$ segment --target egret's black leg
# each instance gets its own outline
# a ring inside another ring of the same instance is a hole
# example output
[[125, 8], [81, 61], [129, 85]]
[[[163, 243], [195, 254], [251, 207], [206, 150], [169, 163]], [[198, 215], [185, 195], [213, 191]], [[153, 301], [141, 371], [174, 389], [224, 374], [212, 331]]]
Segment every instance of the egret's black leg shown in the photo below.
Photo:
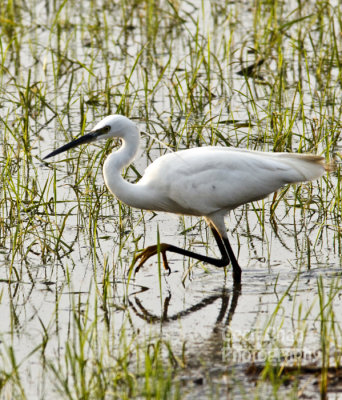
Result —
[[228, 238], [223, 238], [223, 241], [228, 252], [228, 254], [233, 270], [233, 279], [235, 283], [240, 283], [241, 281], [241, 276], [242, 272], [240, 267], [237, 261], [229, 242]]
[[[225, 253], [227, 258], [228, 256], [228, 263], [229, 263], [229, 259], [233, 269], [233, 279], [235, 283], [240, 283], [241, 281], [241, 274], [242, 272], [231, 247], [228, 238], [222, 238], [221, 236], [214, 226], [211, 226], [212, 231], [217, 243], [222, 255], [222, 259], [223, 258]], [[224, 266], [228, 265], [228, 264], [224, 265]]]
[[222, 264], [217, 267], [223, 267], [227, 266], [230, 262], [230, 258], [222, 238], [221, 236], [214, 226], [210, 224], [210, 227], [212, 232], [220, 251], [222, 256], [221, 260], [225, 260], [225, 263]]
[[164, 268], [170, 273], [171, 271], [167, 261], [166, 252], [167, 251], [186, 256], [211, 264], [217, 267], [224, 267], [228, 265], [230, 261], [232, 262], [234, 282], [239, 283], [241, 280], [241, 271], [227, 238], [222, 238], [215, 228], [211, 226], [212, 231], [222, 256], [222, 259], [217, 259], [196, 253], [170, 244], [162, 243], [158, 245], [150, 246], [145, 249], [133, 259], [132, 268], [139, 259], [139, 263], [135, 269], [136, 274], [143, 265], [151, 256], [156, 255], [159, 251], [162, 255]]
[[170, 273], [171, 271], [167, 261], [166, 255], [166, 251], [172, 252], [193, 258], [216, 266], [217, 267], [223, 267], [229, 265], [229, 260], [227, 252], [225, 251], [224, 257], [220, 259], [217, 259], [189, 251], [170, 244], [164, 243], [160, 243], [159, 246], [157, 245], [150, 246], [145, 249], [139, 254], [134, 258], [132, 266], [140, 259], [139, 263], [135, 269], [136, 274], [139, 270], [148, 259], [159, 252], [162, 254], [164, 268]]

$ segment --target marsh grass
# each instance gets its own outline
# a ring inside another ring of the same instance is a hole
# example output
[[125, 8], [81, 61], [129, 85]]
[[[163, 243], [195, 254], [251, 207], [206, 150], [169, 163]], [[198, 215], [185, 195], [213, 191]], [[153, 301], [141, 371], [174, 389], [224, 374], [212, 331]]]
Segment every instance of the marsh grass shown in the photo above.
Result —
[[[340, 256], [341, 252], [341, 76], [341, 8], [338, 2], [298, 2], [258, 1], [251, 3], [232, 2], [106, 1], [84, 3], [82, 8], [73, 0], [38, 3], [12, 0], [0, 5], [0, 266], [0, 311], [3, 319], [0, 334], [0, 398], [160, 398], [281, 397], [315, 393], [312, 376], [318, 376], [320, 398], [327, 398], [329, 391], [339, 391], [342, 385], [336, 377], [341, 366]], [[101, 164], [116, 145], [91, 146], [71, 152], [47, 165], [41, 159], [51, 149], [90, 129], [97, 120], [110, 113], [122, 113], [138, 121], [142, 133], [142, 157], [124, 172], [125, 178], [135, 183], [152, 160], [169, 151], [204, 145], [232, 146], [269, 151], [315, 152], [339, 163], [336, 171], [318, 181], [284, 189], [269, 199], [242, 207], [230, 215], [229, 226], [233, 244], [244, 270], [242, 292], [230, 288], [230, 271], [216, 271], [203, 264], [179, 257], [171, 261], [174, 274], [165, 278], [160, 259], [152, 260], [138, 279], [126, 276], [134, 254], [145, 246], [167, 240], [189, 249], [215, 254], [217, 250], [204, 222], [190, 217], [179, 218], [134, 210], [114, 200], [103, 184]]]

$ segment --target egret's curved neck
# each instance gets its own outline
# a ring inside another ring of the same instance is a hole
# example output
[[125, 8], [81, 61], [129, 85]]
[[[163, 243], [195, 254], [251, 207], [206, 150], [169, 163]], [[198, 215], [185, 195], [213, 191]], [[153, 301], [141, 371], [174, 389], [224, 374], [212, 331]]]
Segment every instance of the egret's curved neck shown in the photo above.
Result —
[[130, 130], [123, 133], [121, 137], [122, 144], [119, 150], [110, 154], [104, 163], [103, 170], [105, 182], [110, 191], [120, 200], [129, 205], [134, 205], [134, 200], [136, 197], [136, 193], [134, 193], [134, 185], [124, 180], [121, 175], [122, 169], [130, 164], [136, 156], [139, 148], [140, 136], [138, 129], [134, 126]]

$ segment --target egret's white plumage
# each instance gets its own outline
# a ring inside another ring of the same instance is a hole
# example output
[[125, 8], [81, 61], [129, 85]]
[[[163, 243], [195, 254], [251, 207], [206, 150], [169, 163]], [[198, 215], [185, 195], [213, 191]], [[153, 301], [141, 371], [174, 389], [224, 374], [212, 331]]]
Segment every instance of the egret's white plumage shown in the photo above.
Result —
[[[231, 259], [235, 274], [234, 279], [239, 281], [241, 273], [228, 241], [224, 220], [224, 216], [231, 210], [243, 204], [263, 198], [287, 184], [313, 180], [318, 178], [331, 168], [330, 164], [326, 164], [323, 156], [289, 153], [269, 153], [221, 147], [201, 147], [170, 153], [160, 157], [149, 166], [138, 183], [133, 184], [124, 180], [121, 174], [122, 170], [132, 162], [136, 156], [139, 148], [140, 136], [137, 126], [129, 119], [120, 115], [112, 115], [105, 118], [89, 133], [51, 153], [46, 158], [60, 153], [78, 145], [98, 140], [117, 137], [123, 141], [119, 150], [109, 155], [104, 164], [103, 170], [105, 182], [110, 191], [120, 200], [130, 206], [142, 209], [198, 216], [203, 216], [212, 228], [222, 254], [222, 260], [213, 262], [217, 266], [227, 265]], [[163, 260], [167, 264], [165, 253], [166, 250], [188, 255], [205, 261], [212, 262], [212, 258], [199, 255], [170, 245], [162, 244]], [[140, 265], [157, 252], [155, 245], [142, 252]]]

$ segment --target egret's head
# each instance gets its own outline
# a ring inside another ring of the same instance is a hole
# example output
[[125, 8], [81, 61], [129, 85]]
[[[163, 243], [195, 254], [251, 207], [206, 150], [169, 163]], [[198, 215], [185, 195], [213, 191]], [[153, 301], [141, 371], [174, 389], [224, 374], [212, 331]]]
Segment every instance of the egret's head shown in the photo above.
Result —
[[137, 132], [137, 127], [131, 120], [126, 117], [122, 115], [109, 115], [102, 120], [93, 128], [92, 132], [98, 135], [96, 139], [123, 138], [133, 130]]
[[137, 132], [137, 128], [135, 124], [130, 120], [124, 116], [120, 115], [111, 115], [106, 117], [97, 124], [89, 133], [84, 135], [61, 147], [47, 155], [44, 159], [49, 158], [73, 148], [80, 145], [89, 143], [97, 141], [102, 139], [117, 138], [123, 138], [132, 131]]

